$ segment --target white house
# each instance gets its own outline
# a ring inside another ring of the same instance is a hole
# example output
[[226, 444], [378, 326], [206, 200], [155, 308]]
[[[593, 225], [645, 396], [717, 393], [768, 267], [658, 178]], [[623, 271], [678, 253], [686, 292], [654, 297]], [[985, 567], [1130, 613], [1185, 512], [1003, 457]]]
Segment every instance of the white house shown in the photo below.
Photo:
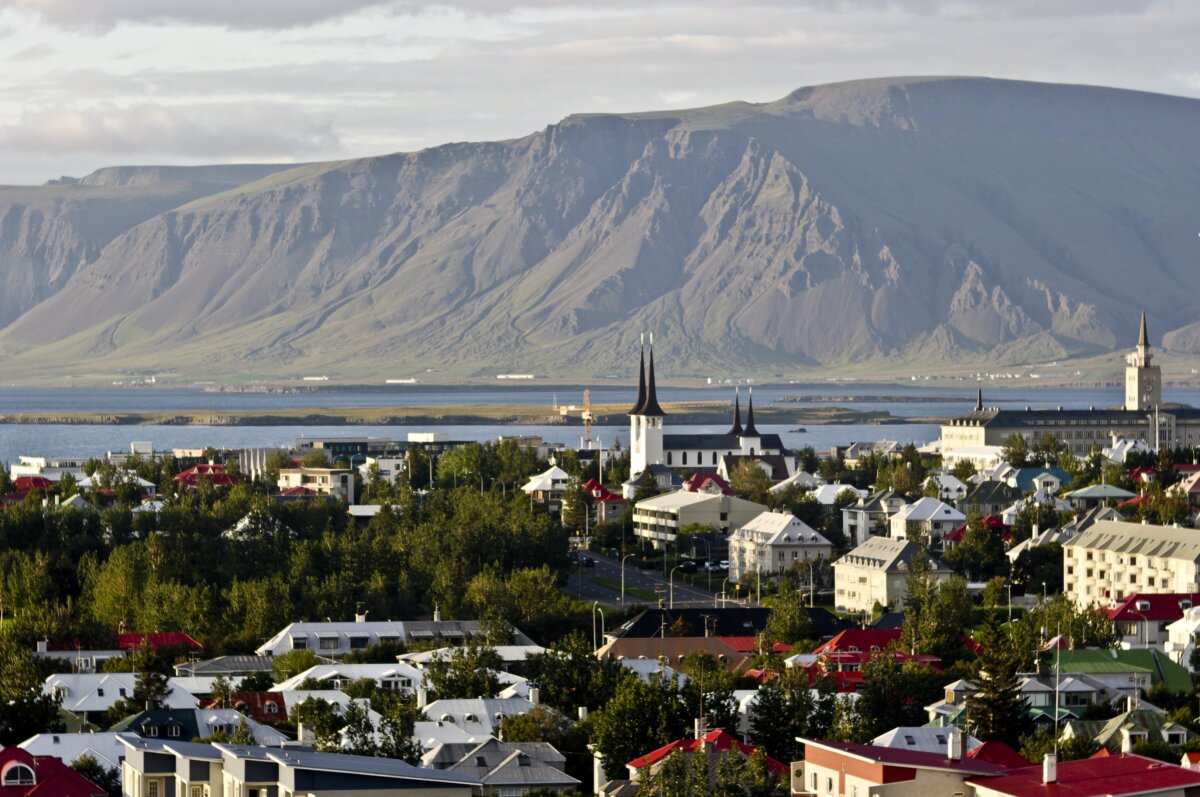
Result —
[[890, 536], [895, 539], [907, 539], [910, 527], [915, 528], [926, 542], [933, 547], [939, 547], [944, 536], [966, 522], [966, 516], [955, 508], [935, 498], [925, 496], [914, 503], [906, 505], [896, 512], [889, 520]]
[[947, 472], [943, 472], [929, 477], [926, 481], [927, 485], [931, 482], [936, 485], [938, 492], [938, 498], [945, 502], [955, 502], [965, 497], [969, 488], [961, 481], [953, 475]]
[[514, 697], [510, 698], [483, 698], [436, 700], [423, 707], [428, 720], [451, 723], [476, 739], [484, 739], [498, 734], [503, 717], [523, 715], [529, 712], [537, 704], [526, 698]]
[[697, 525], [726, 532], [745, 524], [766, 510], [765, 506], [735, 496], [680, 490], [675, 492], [651, 497], [635, 504], [633, 515], [634, 535], [651, 541], [656, 548], [661, 548], [674, 541], [679, 530], [690, 525]]
[[352, 664], [339, 663], [316, 665], [292, 676], [274, 686], [272, 691], [296, 691], [303, 682], [311, 679], [326, 685], [331, 689], [341, 690], [351, 681], [368, 678], [376, 682], [378, 688], [387, 691], [398, 691], [413, 692], [422, 683], [424, 675], [417, 667], [404, 663], [374, 663]]
[[90, 756], [107, 769], [119, 769], [124, 750], [117, 733], [41, 733], [33, 736], [20, 743], [19, 747], [36, 756], [53, 756], [69, 766], [83, 756]]
[[277, 656], [295, 650], [311, 650], [321, 656], [339, 658], [352, 651], [365, 649], [381, 643], [399, 643], [405, 640], [404, 623], [400, 621], [366, 621], [365, 616], [360, 621], [344, 622], [291, 623], [256, 649], [255, 653], [259, 655]]
[[375, 457], [367, 456], [365, 462], [357, 468], [364, 483], [370, 479], [370, 471], [373, 465], [378, 468], [380, 478], [391, 484], [398, 484], [406, 474], [407, 461], [406, 457]]
[[1181, 618], [1169, 624], [1166, 629], [1168, 638], [1164, 646], [1165, 653], [1178, 664], [1191, 670], [1192, 656], [1196, 648], [1197, 640], [1200, 635], [1200, 606], [1196, 606], [1185, 609]]
[[[835, 562], [833, 566], [835, 581], [835, 605], [840, 610], [854, 612], [870, 612], [876, 603], [889, 608], [899, 608], [906, 592], [910, 566], [920, 549], [917, 544], [906, 540], [882, 537], [871, 537]], [[925, 565], [934, 570], [938, 580], [943, 581], [951, 577], [952, 571], [936, 560], [930, 558]]]
[[1200, 593], [1200, 534], [1196, 530], [1108, 520], [1100, 520], [1064, 544], [1064, 593], [1079, 607], [1086, 608], [1094, 604], [1103, 606], [1135, 593]]
[[751, 573], [778, 573], [793, 567], [829, 558], [832, 552], [832, 544], [809, 526], [789, 513], [763, 512], [733, 532], [728, 539], [730, 568], [729, 575], [731, 581], [739, 583]]
[[[119, 701], [133, 696], [136, 679], [134, 672], [122, 673], [56, 673], [46, 678], [42, 689], [43, 693], [61, 700], [61, 709], [85, 718], [90, 715], [106, 712]], [[194, 709], [198, 704], [197, 698], [186, 690], [173, 678], [168, 678], [167, 683], [169, 690], [162, 707], [174, 709]]]
[[553, 513], [558, 513], [561, 508], [563, 495], [570, 480], [570, 476], [567, 472], [555, 465], [543, 472], [535, 475], [521, 488], [533, 501], [546, 506]]
[[280, 468], [277, 485], [282, 493], [301, 491], [310, 491], [314, 494], [328, 496], [343, 500], [350, 504], [355, 503], [355, 488], [354, 471], [347, 469], [301, 467], [297, 468]]

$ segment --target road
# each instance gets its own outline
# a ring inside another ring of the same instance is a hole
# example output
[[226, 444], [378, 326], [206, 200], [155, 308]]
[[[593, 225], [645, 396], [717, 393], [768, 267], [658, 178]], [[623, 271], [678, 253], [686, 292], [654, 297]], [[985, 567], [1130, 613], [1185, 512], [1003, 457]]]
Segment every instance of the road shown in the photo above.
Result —
[[[610, 579], [619, 585], [621, 577], [620, 560], [589, 551], [586, 555], [595, 560], [595, 567], [580, 567], [572, 574], [566, 587], [569, 593], [583, 600], [597, 601], [603, 605], [617, 607], [621, 605], [619, 587], [615, 591], [591, 582], [596, 578]], [[669, 603], [672, 593], [669, 577], [660, 571], [647, 571], [634, 567], [632, 556], [625, 564], [626, 605], [647, 604], [647, 600], [630, 595], [627, 589], [634, 587], [661, 595], [665, 605]], [[674, 607], [714, 606], [715, 592], [719, 592], [727, 573], [711, 573], [713, 591], [693, 587], [683, 582], [683, 572], [676, 570], [673, 591]], [[727, 585], [728, 589], [732, 590], [732, 585]]]

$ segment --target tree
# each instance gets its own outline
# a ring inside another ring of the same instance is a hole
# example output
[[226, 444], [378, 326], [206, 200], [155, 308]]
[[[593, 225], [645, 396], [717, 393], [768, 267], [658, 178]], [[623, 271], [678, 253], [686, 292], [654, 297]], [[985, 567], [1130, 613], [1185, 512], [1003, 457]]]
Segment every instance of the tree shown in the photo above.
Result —
[[[1059, 738], [1056, 745], [1055, 735], [1046, 729], [1022, 737], [1019, 751], [1025, 759], [1035, 764], [1042, 762], [1046, 754], [1057, 750], [1057, 760], [1061, 762], [1086, 759], [1100, 751], [1101, 745], [1091, 737], [1085, 734]], [[1175, 762], [1180, 758], [1177, 754]]]
[[1050, 501], [1039, 503], [1028, 499], [1018, 511], [1011, 530], [1014, 543], [1029, 539], [1032, 535], [1034, 528], [1043, 531], [1056, 527], [1059, 523], [1059, 515]]
[[263, 671], [258, 671], [245, 676], [238, 684], [238, 691], [268, 691], [276, 682], [271, 674]]
[[210, 695], [219, 708], [229, 708], [230, 695], [233, 690], [232, 685], [228, 678], [224, 675], [220, 674], [213, 679], [210, 686]]
[[106, 768], [93, 756], [89, 754], [80, 755], [70, 766], [73, 770], [101, 789], [110, 797], [120, 797], [121, 793], [120, 776], [117, 768]]
[[301, 462], [302, 466], [308, 468], [330, 468], [332, 465], [328, 453], [323, 449], [318, 449], [314, 448], [306, 452], [303, 456]]
[[501, 684], [497, 673], [503, 670], [503, 662], [496, 650], [472, 644], [456, 648], [448, 655], [435, 656], [426, 664], [426, 676], [430, 686], [439, 699], [492, 698], [500, 691]]
[[1057, 465], [1061, 455], [1065, 453], [1069, 453], [1069, 449], [1065, 442], [1061, 441], [1051, 433], [1047, 432], [1039, 436], [1029, 448], [1029, 464], [1038, 466], [1051, 467]]
[[1006, 437], [1002, 443], [1001, 455], [1003, 460], [1015, 468], [1025, 467], [1029, 461], [1029, 447], [1025, 437], [1018, 433], [1013, 433]]
[[1010, 638], [999, 629], [996, 618], [991, 615], [979, 638], [981, 649], [979, 653], [979, 674], [976, 681], [979, 690], [967, 698], [968, 730], [982, 741], [1000, 740], [1015, 748], [1019, 745], [1019, 740], [1032, 729], [1028, 714], [1028, 706], [1021, 693], [1017, 673], [1019, 657], [1009, 652]]
[[647, 467], [642, 472], [638, 478], [635, 490], [634, 503], [640, 502], [661, 493], [661, 489], [658, 484], [651, 469]]
[[[753, 744], [763, 747], [772, 758], [783, 761], [797, 760], [802, 752], [796, 738], [815, 736], [821, 729], [814, 726], [814, 720], [819, 718], [806, 675], [800, 668], [788, 668], [759, 688], [758, 693], [750, 705], [750, 739]], [[827, 727], [820, 736], [827, 734]]]
[[965, 459], [960, 459], [950, 471], [950, 474], [964, 483], [968, 483], [969, 479], [977, 474], [977, 469], [975, 465], [972, 461]]
[[991, 530], [979, 515], [973, 513], [967, 522], [962, 539], [944, 554], [946, 562], [958, 572], [971, 580], [985, 580], [1005, 568], [1007, 561], [1002, 540], [1000, 534]]
[[611, 701], [593, 715], [591, 741], [600, 757], [606, 773], [624, 773], [626, 763], [645, 753], [683, 736], [688, 730], [690, 715], [675, 683], [659, 678], [645, 682], [628, 673], [616, 690]]
[[242, 718], [230, 739], [231, 743], [237, 745], [244, 745], [251, 746], [256, 744], [248, 723], [246, 719]]
[[312, 650], [304, 649], [302, 650], [292, 650], [275, 657], [272, 662], [272, 673], [277, 684], [308, 670], [320, 663], [319, 657]]
[[770, 478], [757, 461], [751, 458], [739, 461], [730, 475], [730, 487], [738, 496], [757, 503], [766, 504], [771, 484]]
[[1063, 550], [1058, 542], [1024, 549], [1013, 564], [1011, 575], [1011, 582], [1017, 594], [1025, 594], [1031, 592], [1041, 592], [1044, 582], [1046, 594], [1062, 593], [1063, 583]]

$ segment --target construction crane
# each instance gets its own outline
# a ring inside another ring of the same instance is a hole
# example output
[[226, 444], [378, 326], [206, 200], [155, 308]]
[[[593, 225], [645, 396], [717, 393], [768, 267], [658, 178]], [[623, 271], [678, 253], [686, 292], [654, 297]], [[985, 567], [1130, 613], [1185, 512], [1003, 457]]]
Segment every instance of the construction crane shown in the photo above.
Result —
[[556, 408], [561, 417], [568, 417], [571, 413], [579, 411], [584, 427], [583, 449], [591, 449], [592, 433], [592, 425], [594, 418], [591, 408], [590, 399], [590, 390], [585, 389], [582, 410], [574, 405], [559, 406], [555, 396]]

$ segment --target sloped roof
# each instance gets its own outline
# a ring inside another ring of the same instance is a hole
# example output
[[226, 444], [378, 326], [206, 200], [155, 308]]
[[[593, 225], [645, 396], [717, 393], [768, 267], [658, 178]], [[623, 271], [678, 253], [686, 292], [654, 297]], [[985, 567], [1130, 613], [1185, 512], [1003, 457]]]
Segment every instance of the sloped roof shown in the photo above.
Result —
[[[852, 565], [877, 569], [887, 572], [902, 564], [907, 565], [920, 551], [920, 547], [911, 541], [879, 536], [869, 538], [834, 563], [834, 567], [841, 565]], [[947, 567], [931, 557], [928, 562], [941, 571], [949, 572]]]
[[1122, 600], [1114, 607], [1105, 610], [1109, 618], [1115, 621], [1173, 621], [1181, 618], [1185, 609], [1200, 605], [1200, 593], [1136, 593], [1128, 596]]
[[[688, 738], [677, 740], [635, 759], [626, 765], [633, 769], [640, 769], [646, 766], [650, 766], [665, 759], [676, 751], [687, 754], [696, 752], [701, 746], [718, 753], [736, 751], [747, 758], [757, 752], [757, 747], [740, 742], [733, 735], [719, 729], [707, 733], [698, 739]], [[776, 774], [782, 774], [788, 771], [787, 765], [767, 756], [766, 763], [768, 770]]]
[[903, 767], [949, 771], [974, 775], [996, 775], [1007, 771], [1006, 767], [986, 761], [968, 758], [958, 759], [950, 759], [945, 754], [916, 751], [826, 740], [806, 740], [805, 744], [850, 756], [866, 762]]
[[964, 514], [950, 505], [935, 498], [926, 496], [913, 503], [901, 508], [893, 518], [901, 518], [910, 522], [938, 521], [947, 522], [961, 522], [967, 518]]
[[467, 775], [481, 782], [485, 787], [524, 786], [531, 788], [554, 786], [574, 787], [580, 784], [578, 780], [563, 772], [559, 767], [565, 765], [565, 757], [550, 744], [542, 742], [516, 743], [505, 743], [493, 738], [476, 745], [465, 751], [458, 761], [449, 766], [447, 770]]
[[790, 513], [765, 511], [755, 517], [734, 532], [731, 538], [752, 540], [757, 543], [767, 545], [796, 544], [823, 546], [832, 545], [829, 541], [809, 526]]
[[1065, 543], [1063, 547], [1082, 547], [1122, 553], [1176, 559], [1200, 563], [1200, 533], [1190, 529], [1106, 520], [1100, 520], [1071, 540]]
[[6, 766], [11, 763], [25, 765], [33, 772], [35, 784], [31, 786], [8, 786], [0, 787], [0, 795], [31, 795], [59, 797], [106, 797], [106, 791], [72, 769], [58, 758], [49, 756], [36, 756], [19, 747], [11, 747], [0, 751], [0, 766]]
[[1032, 766], [1012, 771], [1005, 775], [984, 780], [967, 780], [969, 784], [987, 789], [992, 792], [1013, 797], [1092, 797], [1099, 795], [1116, 796], [1150, 794], [1200, 785], [1200, 773], [1154, 759], [1128, 754], [1058, 762], [1056, 782], [1049, 784], [1043, 783], [1043, 767]]

